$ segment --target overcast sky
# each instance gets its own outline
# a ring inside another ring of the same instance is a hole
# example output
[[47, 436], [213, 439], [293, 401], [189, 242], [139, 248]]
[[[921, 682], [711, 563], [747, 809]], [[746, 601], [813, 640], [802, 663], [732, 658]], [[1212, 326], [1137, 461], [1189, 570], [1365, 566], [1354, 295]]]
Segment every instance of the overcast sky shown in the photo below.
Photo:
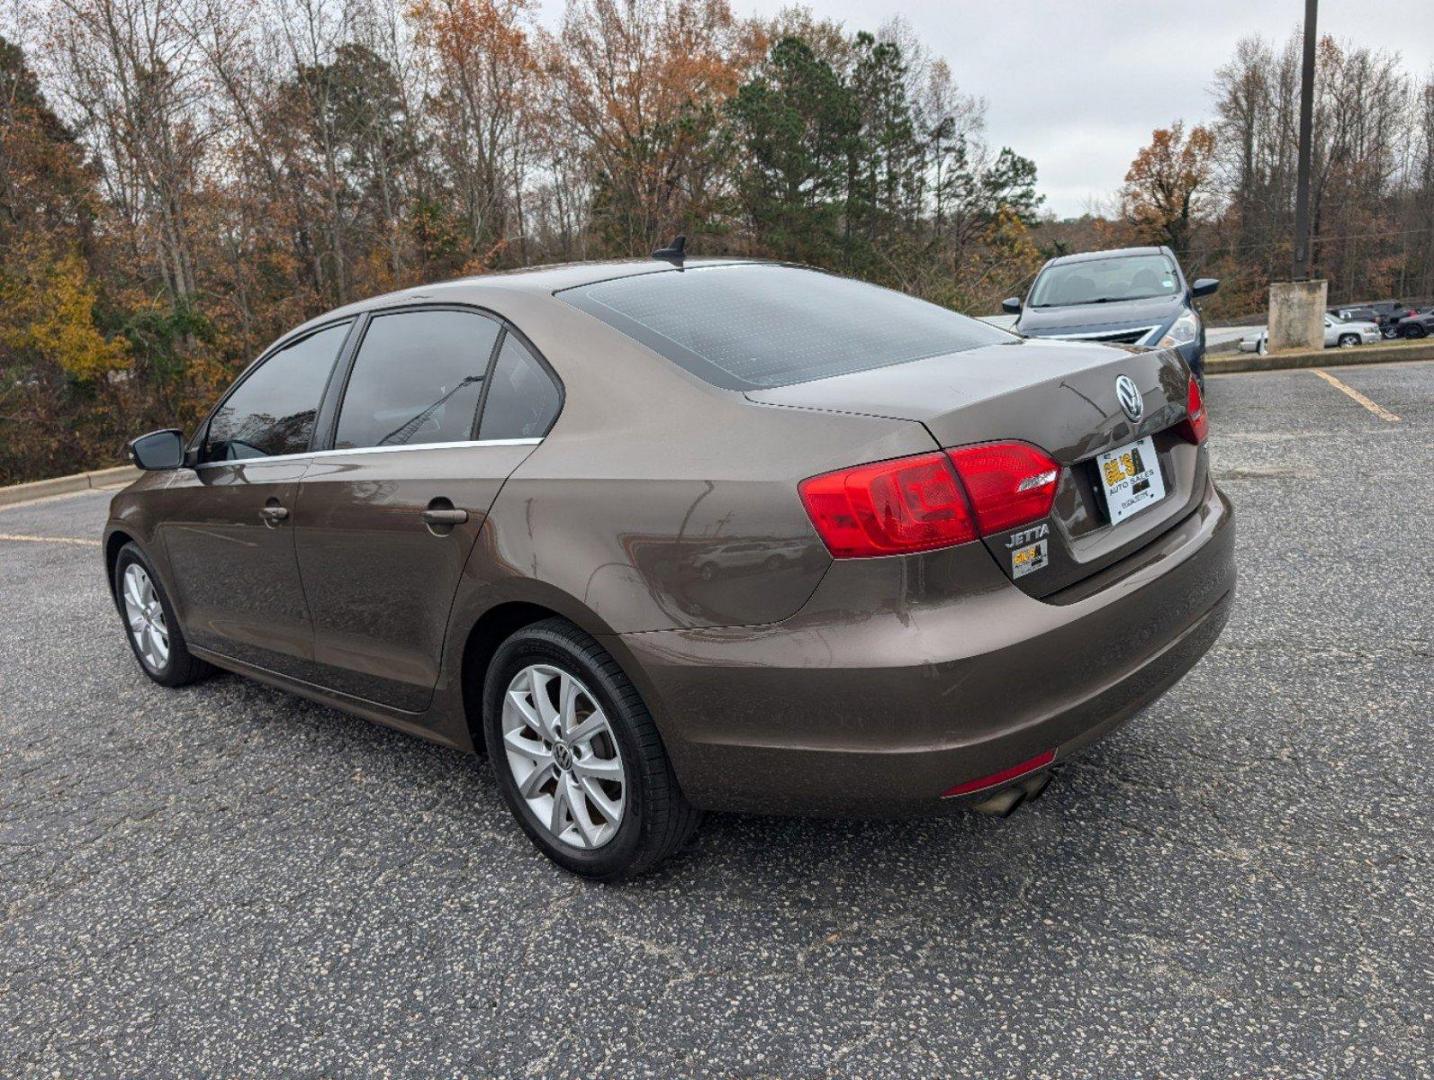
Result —
[[[1092, 199], [1105, 199], [1120, 186], [1129, 163], [1154, 128], [1183, 117], [1189, 125], [1211, 116], [1209, 86], [1215, 69], [1230, 57], [1239, 38], [1257, 33], [1283, 42], [1303, 16], [1304, 0], [1078, 0], [810, 0], [815, 14], [841, 21], [849, 31], [876, 28], [895, 13], [903, 15], [935, 54], [946, 57], [962, 90], [988, 99], [988, 140], [996, 146], [1006, 145], [1035, 160], [1048, 207], [1061, 216], [1082, 214]], [[1400, 51], [1407, 72], [1422, 78], [1434, 68], [1434, 0], [1322, 0], [1318, 28], [1342, 41]], [[730, 0], [738, 14], [773, 15], [791, 0]], [[561, 13], [561, 0], [543, 0], [545, 22]]]

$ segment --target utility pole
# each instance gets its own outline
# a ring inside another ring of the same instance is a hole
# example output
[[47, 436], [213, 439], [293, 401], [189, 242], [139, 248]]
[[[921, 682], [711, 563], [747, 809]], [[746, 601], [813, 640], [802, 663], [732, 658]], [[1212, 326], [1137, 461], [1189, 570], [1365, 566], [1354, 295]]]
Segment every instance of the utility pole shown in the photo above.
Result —
[[1290, 280], [1270, 282], [1267, 339], [1270, 351], [1303, 350], [1318, 353], [1323, 347], [1323, 312], [1328, 296], [1328, 281], [1311, 279], [1312, 263], [1310, 213], [1313, 102], [1315, 81], [1317, 0], [1305, 0], [1305, 12], [1296, 201]]
[[1311, 173], [1312, 118], [1317, 35], [1316, 25], [1318, 0], [1306, 0], [1305, 9], [1297, 175], [1295, 221], [1292, 254], [1291, 281], [1309, 280], [1311, 271], [1311, 246], [1309, 213]]

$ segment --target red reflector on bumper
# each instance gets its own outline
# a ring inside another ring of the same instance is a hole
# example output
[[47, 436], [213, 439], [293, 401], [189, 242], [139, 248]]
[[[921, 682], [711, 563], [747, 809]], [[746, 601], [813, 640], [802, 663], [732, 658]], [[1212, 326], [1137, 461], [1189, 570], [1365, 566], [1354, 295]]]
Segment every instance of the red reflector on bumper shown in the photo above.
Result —
[[972, 793], [1010, 781], [1028, 773], [1036, 771], [1052, 762], [1055, 756], [1055, 750], [1051, 749], [1044, 752], [1030, 759], [993, 774], [957, 785], [943, 793], [942, 798], [948, 798]]

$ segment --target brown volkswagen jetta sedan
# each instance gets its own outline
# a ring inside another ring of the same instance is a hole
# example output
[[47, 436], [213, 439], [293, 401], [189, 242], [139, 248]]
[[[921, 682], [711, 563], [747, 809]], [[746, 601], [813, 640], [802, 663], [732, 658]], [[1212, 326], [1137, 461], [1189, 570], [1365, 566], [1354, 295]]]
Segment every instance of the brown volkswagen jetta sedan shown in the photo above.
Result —
[[534, 843], [565, 868], [600, 879], [638, 872], [680, 847], [705, 809], [836, 815], [923, 813], [963, 803], [1001, 812], [1043, 787], [1051, 767], [1164, 693], [1212, 645], [1228, 614], [1235, 579], [1231, 507], [1210, 481], [1201, 393], [1175, 351], [1024, 339], [898, 293], [809, 269], [739, 260], [578, 264], [450, 282], [355, 303], [296, 328], [249, 367], [186, 444], [175, 430], [148, 434], [130, 445], [146, 475], [114, 499], [103, 542], [107, 573], [135, 655], [154, 681], [178, 687], [219, 666], [460, 749], [486, 748], [504, 798]]

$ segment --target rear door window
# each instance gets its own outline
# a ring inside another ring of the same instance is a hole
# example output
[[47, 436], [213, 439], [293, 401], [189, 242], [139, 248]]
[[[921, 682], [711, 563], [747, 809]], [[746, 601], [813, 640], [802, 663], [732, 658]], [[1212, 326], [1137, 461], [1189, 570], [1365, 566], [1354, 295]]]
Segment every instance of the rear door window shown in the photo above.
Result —
[[1006, 332], [903, 293], [817, 271], [768, 264], [728, 264], [640, 274], [560, 291], [559, 297], [593, 315], [714, 385], [737, 390], [769, 388], [888, 366], [1013, 340]]
[[311, 441], [316, 415], [328, 379], [351, 324], [346, 322], [323, 328], [278, 351], [249, 373], [224, 400], [210, 421], [203, 448], [203, 461], [238, 460], [307, 452]]
[[370, 320], [349, 376], [340, 410], [334, 449], [425, 445], [472, 440], [484, 383], [494, 347], [502, 328], [496, 321], [475, 312], [448, 310], [423, 310], [379, 314]]

